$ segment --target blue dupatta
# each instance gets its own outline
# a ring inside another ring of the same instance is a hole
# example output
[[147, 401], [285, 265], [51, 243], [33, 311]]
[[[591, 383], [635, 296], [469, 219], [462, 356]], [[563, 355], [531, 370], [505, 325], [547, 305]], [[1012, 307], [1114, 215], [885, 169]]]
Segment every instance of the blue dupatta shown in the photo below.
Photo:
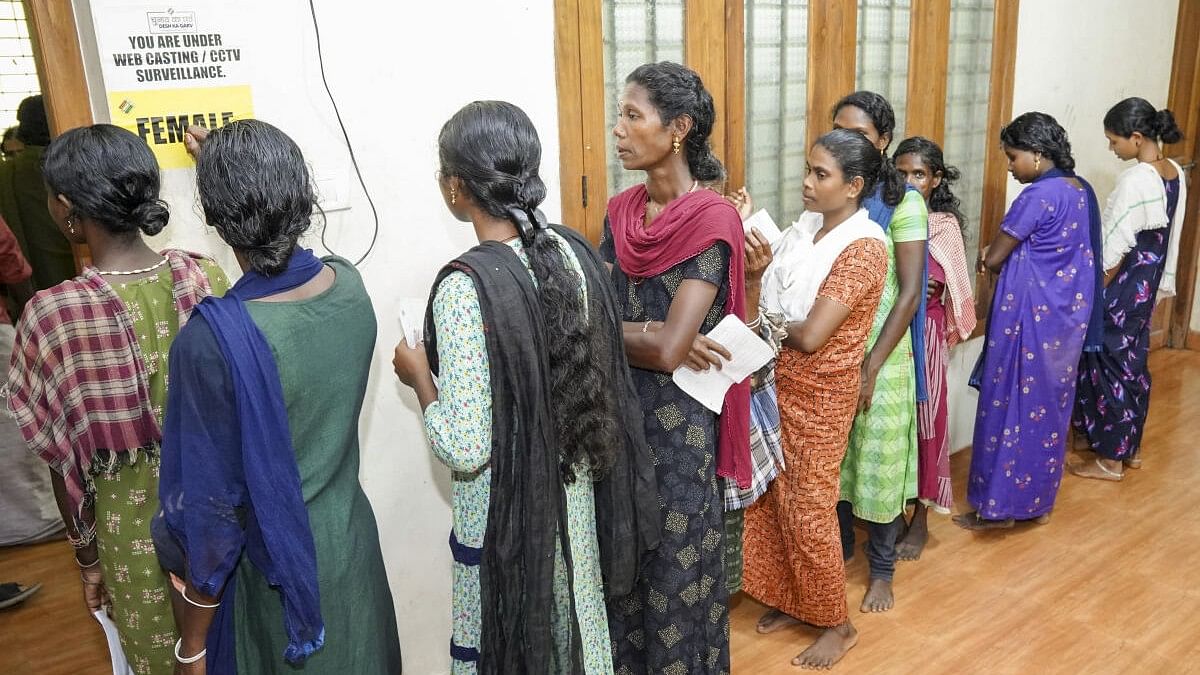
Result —
[[[913, 356], [915, 368], [916, 398], [918, 403], [928, 401], [927, 380], [925, 368], [925, 326], [927, 302], [927, 293], [922, 289], [917, 309], [910, 325], [910, 331], [913, 348]], [[879, 185], [875, 192], [864, 200], [862, 206], [867, 209], [868, 217], [880, 226], [887, 233], [896, 207], [887, 205], [882, 198], [883, 185]], [[923, 263], [923, 288], [928, 285], [928, 222], [926, 224], [925, 255]], [[906, 192], [916, 190], [910, 186], [906, 186]]]
[[206, 595], [223, 595], [207, 639], [209, 672], [236, 672], [233, 615], [236, 567], [243, 552], [281, 596], [288, 645], [283, 655], [291, 663], [300, 663], [324, 645], [324, 627], [321, 615], [315, 547], [302, 491], [280, 378], [271, 348], [244, 303], [302, 286], [322, 271], [323, 263], [310, 250], [296, 248], [283, 273], [270, 278], [250, 270], [221, 298], [207, 297], [173, 345], [170, 356], [171, 383], [164, 426], [160, 494], [163, 510], [153, 528], [161, 562]]

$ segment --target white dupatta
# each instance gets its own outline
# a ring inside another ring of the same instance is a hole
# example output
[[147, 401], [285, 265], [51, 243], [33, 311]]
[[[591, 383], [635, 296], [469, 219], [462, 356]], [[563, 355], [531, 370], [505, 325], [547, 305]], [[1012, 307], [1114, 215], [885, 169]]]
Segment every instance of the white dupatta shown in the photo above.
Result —
[[1175, 276], [1182, 223], [1186, 206], [1186, 177], [1180, 166], [1172, 160], [1168, 160], [1178, 173], [1179, 197], [1173, 220], [1168, 221], [1167, 214], [1168, 201], [1161, 174], [1150, 164], [1140, 162], [1122, 172], [1118, 177], [1116, 186], [1108, 198], [1102, 216], [1103, 254], [1104, 270], [1110, 270], [1118, 266], [1126, 254], [1136, 246], [1136, 235], [1143, 231], [1170, 227], [1168, 246], [1160, 290], [1170, 293], [1175, 293]]
[[869, 218], [865, 209], [861, 209], [814, 243], [813, 238], [823, 226], [823, 215], [815, 212], [804, 212], [773, 246], [773, 261], [764, 273], [759, 302], [766, 311], [783, 315], [788, 322], [803, 321], [811, 310], [821, 286], [830, 273], [837, 258], [853, 242], [866, 238], [887, 242], [883, 229]]

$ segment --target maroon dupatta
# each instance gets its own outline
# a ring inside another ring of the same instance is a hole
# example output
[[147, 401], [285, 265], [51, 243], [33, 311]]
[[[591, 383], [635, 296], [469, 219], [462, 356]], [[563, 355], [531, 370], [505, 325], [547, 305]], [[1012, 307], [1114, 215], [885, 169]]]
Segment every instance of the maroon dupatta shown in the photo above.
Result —
[[[744, 257], [744, 231], [737, 210], [720, 195], [707, 189], [685, 194], [670, 202], [648, 227], [644, 227], [647, 199], [647, 188], [640, 183], [609, 200], [607, 212], [617, 260], [623, 272], [632, 278], [645, 278], [657, 276], [703, 252], [717, 242], [724, 242], [730, 249], [729, 290], [723, 313], [745, 320]], [[748, 488], [751, 480], [751, 467], [749, 437], [749, 410], [750, 384], [748, 379], [735, 385], [727, 392], [719, 422], [719, 438], [717, 450], [717, 475], [735, 480], [740, 488]]]

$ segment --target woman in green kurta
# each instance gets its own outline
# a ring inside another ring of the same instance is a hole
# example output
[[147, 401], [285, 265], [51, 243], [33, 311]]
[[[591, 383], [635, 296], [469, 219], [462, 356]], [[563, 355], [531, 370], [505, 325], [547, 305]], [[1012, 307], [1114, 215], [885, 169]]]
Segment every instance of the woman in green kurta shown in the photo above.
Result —
[[[869, 540], [866, 549], [870, 570], [870, 583], [860, 608], [863, 612], [887, 612], [894, 604], [892, 586], [898, 542], [904, 526], [903, 514], [907, 500], [917, 498], [917, 371], [910, 327], [926, 290], [925, 269], [928, 222], [927, 207], [919, 192], [905, 189], [904, 180], [889, 160], [884, 162], [880, 191], [864, 203], [870, 216], [886, 231], [889, 269], [865, 355], [859, 406], [841, 469], [841, 493], [838, 508], [844, 557], [851, 558], [854, 548], [854, 516], [867, 522]], [[877, 93], [862, 91], [844, 97], [835, 108], [834, 127], [860, 131], [885, 155], [896, 125], [891, 105]]]
[[296, 243], [308, 228], [315, 203], [306, 163], [296, 144], [280, 130], [257, 120], [242, 120], [207, 134], [197, 164], [198, 188], [206, 219], [236, 254], [245, 274], [223, 299], [203, 302], [171, 352], [173, 383], [164, 430], [161, 489], [163, 513], [155, 522], [155, 543], [164, 566], [179, 580], [176, 605], [182, 638], [175, 648], [181, 671], [249, 674], [291, 672], [379, 675], [399, 673], [401, 663], [395, 615], [373, 512], [359, 482], [359, 417], [366, 390], [376, 332], [374, 312], [358, 271], [347, 261], [334, 257], [319, 259]]
[[[44, 176], [52, 196], [48, 212], [72, 242], [89, 245], [96, 266], [35, 296], [20, 323], [9, 380], [12, 408], [31, 448], [51, 463], [53, 483], [81, 573], [89, 609], [109, 605], [128, 661], [137, 675], [173, 673], [175, 662], [172, 651], [177, 635], [168, 595], [168, 584], [153, 552], [150, 522], [158, 507], [159, 444], [157, 435], [167, 396], [167, 353], [192, 306], [209, 293], [222, 294], [229, 284], [216, 263], [178, 251], [153, 252], [140, 236], [159, 233], [167, 223], [168, 211], [158, 199], [159, 173], [152, 153], [135, 135], [107, 124], [67, 131], [46, 149]], [[125, 438], [123, 446], [98, 442], [100, 438]], [[69, 452], [47, 444], [58, 438]]]
[[[619, 412], [632, 413], [636, 401], [622, 352], [616, 306], [596, 252], [575, 233], [549, 227], [538, 208], [546, 192], [538, 173], [541, 148], [531, 122], [518, 107], [488, 100], [467, 105], [446, 123], [439, 138], [440, 183], [448, 208], [459, 220], [472, 222], [480, 244], [445, 268], [435, 284], [426, 331], [429, 352], [398, 344], [394, 360], [397, 376], [417, 392], [433, 454], [453, 471], [453, 630], [449, 646], [453, 673], [613, 673], [613, 664], [605, 601], [605, 582], [625, 593], [633, 580], [612, 566], [612, 542], [605, 533], [623, 532], [617, 547], [629, 547], [639, 534], [629, 520], [631, 502], [613, 498], [612, 488], [629, 456], [629, 438], [645, 439], [620, 429]], [[624, 505], [626, 520], [613, 516], [615, 501]], [[658, 522], [652, 502], [642, 515]], [[630, 573], [638, 567], [635, 555], [626, 559]], [[435, 385], [429, 363], [440, 377]]]

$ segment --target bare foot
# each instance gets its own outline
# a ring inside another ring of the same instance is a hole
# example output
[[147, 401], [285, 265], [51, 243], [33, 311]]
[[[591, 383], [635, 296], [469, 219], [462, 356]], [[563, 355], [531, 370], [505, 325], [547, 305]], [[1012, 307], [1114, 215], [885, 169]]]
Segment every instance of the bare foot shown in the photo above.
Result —
[[1123, 479], [1123, 463], [1118, 460], [1112, 460], [1096, 457], [1094, 460], [1075, 464], [1068, 464], [1068, 471], [1077, 476], [1090, 479], [1118, 482]]
[[858, 639], [857, 631], [848, 620], [847, 622], [839, 626], [825, 629], [815, 642], [791, 661], [792, 665], [811, 670], [828, 670], [845, 656], [848, 651], [854, 647]]
[[915, 508], [912, 520], [908, 525], [907, 530], [897, 546], [897, 560], [914, 561], [919, 560], [927, 541], [928, 535], [927, 517], [928, 509], [924, 504], [919, 502]]
[[761, 634], [768, 634], [791, 625], [801, 622], [777, 609], [769, 609], [758, 621], [756, 627], [757, 632]]
[[860, 611], [866, 613], [879, 613], [888, 611], [894, 607], [894, 599], [891, 580], [871, 579], [868, 589], [860, 607]]
[[953, 522], [964, 529], [975, 531], [999, 529], [1011, 529], [1014, 525], [1014, 520], [1010, 518], [1005, 520], [991, 520], [985, 519], [979, 516], [978, 512], [974, 511], [968, 513], [955, 516], [952, 519]]
[[1048, 513], [1043, 514], [1035, 519], [1035, 522], [1040, 525], [1044, 525], [1049, 523], [1051, 519], [1051, 512], [1046, 512]]

